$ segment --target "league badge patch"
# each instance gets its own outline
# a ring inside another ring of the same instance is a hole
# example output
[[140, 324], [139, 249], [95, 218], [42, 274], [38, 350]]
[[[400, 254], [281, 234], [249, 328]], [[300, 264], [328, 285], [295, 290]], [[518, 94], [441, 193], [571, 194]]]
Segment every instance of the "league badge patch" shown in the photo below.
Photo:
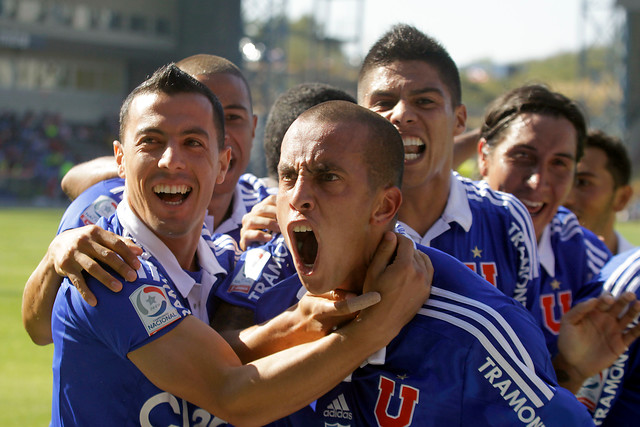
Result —
[[259, 248], [249, 250], [245, 254], [245, 261], [241, 269], [234, 278], [232, 283], [228, 288], [227, 292], [238, 292], [246, 294], [250, 292], [253, 285], [260, 276], [271, 256], [269, 252]]
[[149, 285], [138, 288], [129, 297], [132, 304], [150, 337], [164, 327], [172, 323], [180, 318], [178, 311], [170, 302], [163, 288]]
[[80, 216], [80, 217], [84, 225], [96, 224], [101, 217], [107, 218], [115, 212], [118, 204], [111, 198], [102, 194], [90, 205], [84, 210]]

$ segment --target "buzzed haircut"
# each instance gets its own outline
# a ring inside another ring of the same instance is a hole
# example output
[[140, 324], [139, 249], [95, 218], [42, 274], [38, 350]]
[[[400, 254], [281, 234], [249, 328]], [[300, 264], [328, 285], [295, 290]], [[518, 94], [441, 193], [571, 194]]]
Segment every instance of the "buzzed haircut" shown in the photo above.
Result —
[[401, 136], [395, 127], [387, 120], [378, 114], [356, 104], [345, 101], [329, 101], [311, 108], [300, 115], [300, 120], [311, 120], [323, 123], [356, 123], [365, 125], [368, 130], [366, 148], [362, 154], [366, 164], [370, 190], [374, 191], [381, 188], [387, 188], [392, 186], [401, 187], [404, 167], [404, 148]]
[[577, 138], [576, 162], [582, 157], [587, 130], [586, 118], [577, 103], [560, 93], [551, 91], [547, 86], [540, 84], [523, 85], [507, 92], [496, 99], [487, 107], [481, 131], [481, 137], [487, 140], [487, 144], [491, 150], [501, 141], [501, 137], [515, 119], [523, 113], [534, 113], [567, 119], [576, 130]]
[[174, 63], [170, 63], [156, 70], [153, 75], [138, 86], [129, 94], [123, 103], [120, 112], [119, 120], [120, 124], [120, 140], [123, 144], [124, 131], [127, 125], [129, 109], [134, 98], [140, 95], [146, 94], [163, 93], [171, 96], [184, 93], [200, 94], [206, 97], [210, 102], [213, 108], [213, 115], [212, 119], [216, 130], [219, 149], [224, 149], [224, 115], [222, 106], [216, 96], [204, 85], [179, 68]]
[[461, 85], [459, 73], [457, 66], [446, 50], [439, 42], [410, 25], [400, 24], [394, 26], [374, 44], [366, 55], [359, 73], [358, 85], [370, 70], [383, 66], [387, 66], [396, 61], [423, 61], [437, 70], [440, 78], [450, 93], [452, 106], [455, 107], [461, 104]]
[[240, 69], [232, 62], [220, 56], [205, 54], [196, 54], [180, 60], [176, 64], [179, 68], [194, 77], [201, 76], [214, 76], [218, 74], [228, 74], [233, 75], [241, 79], [246, 88], [249, 97], [250, 105], [252, 106], [251, 90], [247, 80]]
[[280, 157], [282, 141], [287, 130], [299, 115], [311, 107], [330, 100], [340, 100], [357, 103], [356, 99], [345, 91], [328, 84], [314, 82], [312, 83], [301, 83], [287, 90], [276, 99], [270, 110], [265, 127], [263, 143], [265, 152], [267, 172], [271, 177], [278, 178], [278, 165]]
[[616, 189], [622, 186], [629, 185], [632, 171], [632, 167], [628, 152], [622, 140], [606, 133], [600, 130], [591, 130], [588, 133], [585, 143], [585, 148], [596, 148], [602, 150], [605, 154], [607, 158], [605, 167], [612, 176], [614, 181], [614, 188]]

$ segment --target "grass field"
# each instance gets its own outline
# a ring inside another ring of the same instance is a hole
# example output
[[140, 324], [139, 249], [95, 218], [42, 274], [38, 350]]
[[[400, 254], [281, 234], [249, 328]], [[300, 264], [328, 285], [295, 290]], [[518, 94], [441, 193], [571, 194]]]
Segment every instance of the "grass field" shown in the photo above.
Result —
[[[22, 326], [20, 311], [22, 291], [24, 285], [31, 271], [35, 268], [55, 234], [63, 210], [57, 209], [0, 209], [0, 301], [0, 338], [2, 345], [0, 356], [0, 425], [4, 427], [11, 426], [43, 426], [48, 425], [50, 414], [51, 372], [52, 346], [38, 347], [31, 342]], [[640, 222], [620, 223], [617, 228], [633, 244], [640, 245]]]
[[32, 343], [22, 326], [20, 310], [21, 304], [22, 289], [31, 271], [35, 268], [55, 234], [62, 213], [61, 209], [0, 209], [0, 299], [0, 339], [2, 343], [0, 356], [0, 426], [47, 426], [50, 418], [51, 387], [52, 377], [51, 371], [52, 346], [38, 347]]

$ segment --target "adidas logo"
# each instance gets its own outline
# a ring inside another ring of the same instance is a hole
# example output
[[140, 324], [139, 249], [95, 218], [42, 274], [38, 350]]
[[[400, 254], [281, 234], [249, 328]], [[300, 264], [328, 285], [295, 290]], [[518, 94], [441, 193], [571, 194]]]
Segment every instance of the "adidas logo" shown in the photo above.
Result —
[[330, 417], [343, 419], [348, 420], [352, 420], [353, 415], [348, 406], [345, 399], [343, 394], [340, 394], [337, 398], [332, 401], [323, 412], [323, 417]]

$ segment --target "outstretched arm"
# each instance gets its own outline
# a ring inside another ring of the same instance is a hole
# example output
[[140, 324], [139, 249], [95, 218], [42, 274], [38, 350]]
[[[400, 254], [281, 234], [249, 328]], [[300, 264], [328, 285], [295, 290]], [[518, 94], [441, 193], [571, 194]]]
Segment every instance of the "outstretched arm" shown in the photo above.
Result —
[[22, 302], [22, 316], [24, 326], [34, 343], [44, 345], [52, 343], [51, 328], [51, 314], [54, 301], [63, 277], [67, 276], [88, 303], [94, 307], [97, 303], [96, 298], [86, 285], [83, 275], [84, 271], [96, 278], [114, 292], [120, 291], [122, 284], [107, 272], [99, 263], [105, 264], [130, 281], [137, 279], [136, 271], [140, 266], [137, 256], [141, 254], [142, 250], [129, 240], [94, 225], [90, 225], [62, 232], [51, 243], [45, 255], [25, 284]]
[[[361, 311], [356, 320], [315, 341], [304, 343], [243, 365], [224, 340], [212, 329], [190, 315], [165, 335], [128, 354], [129, 359], [158, 387], [183, 398], [234, 424], [250, 424], [261, 425], [295, 411], [328, 391], [354, 370], [370, 355], [390, 342], [419, 309], [428, 295], [433, 272], [430, 262], [425, 255], [414, 250], [409, 241], [398, 244], [397, 255], [391, 264], [380, 259], [372, 264], [365, 287], [369, 290], [380, 294], [381, 302]], [[392, 258], [396, 237], [389, 237], [382, 245], [387, 245], [383, 251], [387, 256], [386, 261]], [[349, 304], [343, 304], [340, 309], [346, 309]]]
[[579, 303], [562, 317], [560, 332], [558, 339], [559, 354], [555, 357], [553, 362], [560, 385], [575, 393], [586, 379], [598, 373], [614, 363], [617, 359], [640, 334], [640, 326], [630, 327], [631, 323], [640, 312], [640, 303], [633, 292], [625, 292], [616, 299], [608, 294]]
[[70, 169], [64, 176], [61, 181], [61, 188], [70, 200], [74, 200], [85, 190], [91, 186], [99, 182], [108, 179], [118, 177], [116, 162], [114, 156], [104, 156], [77, 165]]

